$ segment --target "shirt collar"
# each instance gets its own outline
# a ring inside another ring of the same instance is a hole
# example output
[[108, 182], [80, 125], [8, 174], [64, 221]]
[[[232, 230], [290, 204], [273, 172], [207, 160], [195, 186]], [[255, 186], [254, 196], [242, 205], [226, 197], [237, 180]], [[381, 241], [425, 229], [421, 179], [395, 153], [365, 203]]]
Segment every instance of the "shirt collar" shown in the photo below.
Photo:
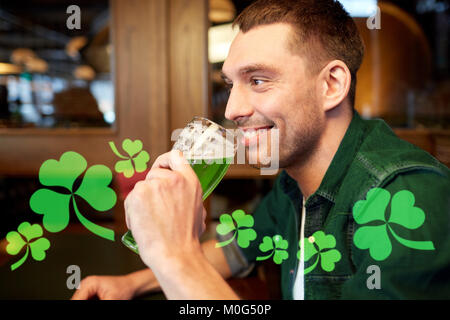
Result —
[[[309, 197], [306, 202], [306, 206], [311, 206], [318, 202], [320, 197], [332, 202], [335, 203], [336, 196], [343, 180], [362, 142], [364, 127], [364, 122], [356, 111], [354, 111], [353, 118], [329, 167], [319, 187], [314, 194]], [[289, 176], [285, 171], [283, 171], [280, 178], [280, 184], [281, 188], [291, 199], [293, 198], [302, 197], [296, 181]]]

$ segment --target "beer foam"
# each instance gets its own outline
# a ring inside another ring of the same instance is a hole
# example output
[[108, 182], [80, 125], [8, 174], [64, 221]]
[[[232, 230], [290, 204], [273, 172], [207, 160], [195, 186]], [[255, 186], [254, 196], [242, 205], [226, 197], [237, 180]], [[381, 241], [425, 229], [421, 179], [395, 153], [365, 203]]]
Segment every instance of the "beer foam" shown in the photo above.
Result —
[[234, 158], [235, 148], [234, 143], [221, 134], [221, 130], [218, 125], [212, 123], [207, 126], [198, 121], [189, 123], [181, 132], [173, 148], [182, 151], [186, 159], [207, 159], [212, 160], [217, 159], [230, 158]]

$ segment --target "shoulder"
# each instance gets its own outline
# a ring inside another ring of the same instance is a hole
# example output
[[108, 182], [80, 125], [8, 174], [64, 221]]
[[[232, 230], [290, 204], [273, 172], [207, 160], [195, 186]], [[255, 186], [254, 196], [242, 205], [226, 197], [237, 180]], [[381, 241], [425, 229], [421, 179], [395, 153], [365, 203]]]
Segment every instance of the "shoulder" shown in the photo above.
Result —
[[446, 235], [450, 229], [450, 179], [448, 175], [442, 174], [438, 171], [422, 170], [417, 169], [404, 172], [397, 175], [384, 186], [384, 189], [388, 191], [392, 197], [392, 201], [396, 200], [401, 206], [405, 206], [405, 212], [409, 206], [419, 208], [422, 212], [428, 223], [424, 225], [429, 227], [429, 231], [433, 233], [441, 232]]
[[[389, 204], [388, 211], [394, 209], [395, 212], [401, 212], [409, 220], [413, 215], [409, 209], [413, 207], [418, 207], [434, 222], [426, 225], [431, 226], [436, 229], [449, 228], [450, 218], [450, 170], [427, 152], [396, 136], [390, 127], [383, 120], [363, 120], [364, 133], [360, 146], [352, 165], [362, 169], [365, 174], [360, 175], [360, 180], [370, 180], [370, 182], [360, 182], [363, 186], [364, 198], [370, 195], [374, 201], [384, 199], [385, 205]], [[384, 218], [388, 219], [389, 215]]]
[[381, 288], [378, 292], [386, 297], [405, 299], [441, 298], [450, 295], [447, 273], [450, 267], [450, 183], [449, 178], [433, 171], [417, 170], [412, 170], [398, 174], [382, 187], [373, 189], [368, 192], [364, 200], [357, 202], [353, 209], [353, 216], [356, 226], [353, 238], [353, 253], [352, 258], [357, 270], [353, 280], [349, 282], [349, 289], [354, 290], [368, 277], [366, 271], [371, 266], [377, 266], [381, 273]]
[[[355, 159], [358, 164], [363, 167], [382, 184], [388, 183], [400, 173], [411, 172], [422, 172], [416, 178], [421, 179], [425, 177], [433, 179], [440, 176], [448, 180], [450, 175], [448, 168], [427, 152], [404, 140], [400, 139], [384, 121], [380, 120], [362, 120], [366, 123], [364, 137]], [[430, 176], [426, 176], [429, 172]]]

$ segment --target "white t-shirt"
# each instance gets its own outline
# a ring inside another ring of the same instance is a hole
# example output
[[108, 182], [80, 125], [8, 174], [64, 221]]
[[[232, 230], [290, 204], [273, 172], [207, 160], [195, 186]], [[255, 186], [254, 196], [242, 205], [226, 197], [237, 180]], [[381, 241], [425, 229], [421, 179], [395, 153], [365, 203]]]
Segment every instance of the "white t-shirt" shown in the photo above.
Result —
[[301, 225], [300, 228], [300, 258], [293, 290], [293, 300], [304, 300], [304, 243], [303, 245], [304, 239], [304, 228], [306, 212], [305, 203], [305, 198], [303, 198], [302, 205]]

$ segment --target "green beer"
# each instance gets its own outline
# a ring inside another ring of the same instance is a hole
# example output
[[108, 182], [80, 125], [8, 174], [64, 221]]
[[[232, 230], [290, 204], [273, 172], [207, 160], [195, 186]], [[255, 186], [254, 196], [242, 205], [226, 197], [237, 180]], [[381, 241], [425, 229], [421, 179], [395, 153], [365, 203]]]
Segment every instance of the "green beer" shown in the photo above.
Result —
[[224, 159], [204, 160], [188, 160], [192, 168], [196, 174], [199, 179], [203, 192], [203, 201], [208, 197], [225, 175], [228, 168], [230, 164], [233, 160], [233, 158], [222, 158]]
[[[234, 142], [235, 137], [234, 134], [209, 120], [204, 118], [195, 117], [183, 130], [177, 140], [173, 148], [182, 152], [197, 176], [200, 182], [203, 193], [203, 201], [209, 196], [225, 175], [230, 164], [233, 162], [235, 149]], [[122, 240], [123, 244], [138, 254], [138, 248], [130, 230], [122, 236]]]

